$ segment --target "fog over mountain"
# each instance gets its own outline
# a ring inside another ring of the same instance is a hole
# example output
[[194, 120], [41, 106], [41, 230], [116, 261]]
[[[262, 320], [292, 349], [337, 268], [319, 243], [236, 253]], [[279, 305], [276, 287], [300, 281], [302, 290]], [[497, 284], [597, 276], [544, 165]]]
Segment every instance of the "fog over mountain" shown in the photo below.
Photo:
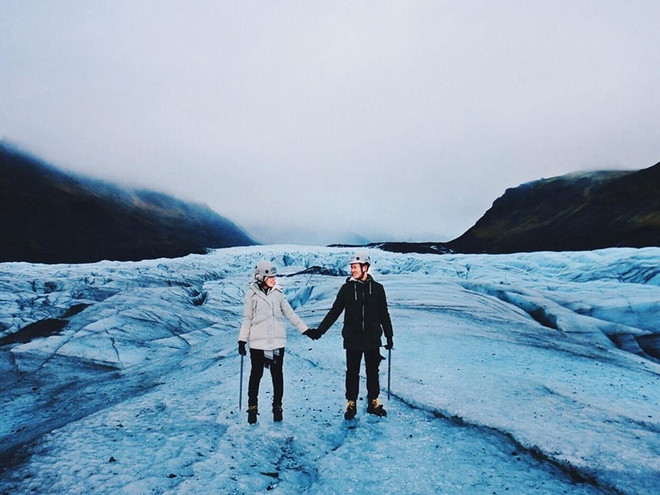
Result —
[[654, 166], [639, 171], [603, 171], [572, 174], [529, 182], [507, 190], [472, 227], [459, 237], [448, 242], [402, 243], [398, 242], [372, 243], [386, 250], [400, 252], [441, 253], [451, 252], [491, 254], [542, 251], [571, 251], [592, 250], [613, 247], [637, 247], [660, 246], [660, 162]]
[[30, 156], [0, 145], [0, 261], [26, 261], [51, 263], [74, 262], [92, 262], [106, 259], [124, 261], [166, 257], [171, 258], [194, 253], [204, 253], [208, 248], [250, 245], [256, 243], [234, 223], [212, 211], [207, 206], [182, 201], [167, 195], [152, 191], [127, 189], [111, 184], [64, 173]]
[[[206, 249], [257, 244], [281, 227], [276, 222], [249, 233], [204, 205], [183, 201], [162, 193], [128, 188], [63, 172], [35, 158], [6, 146], [0, 146], [0, 180], [1, 232], [0, 261], [65, 262], [90, 262], [102, 260], [134, 260], [182, 256], [193, 253], [204, 253]], [[545, 251], [575, 251], [607, 248], [660, 246], [660, 163], [642, 170], [577, 173], [533, 181], [505, 191], [470, 229], [454, 240], [439, 239], [423, 243], [401, 243], [387, 238], [375, 243], [352, 230], [326, 229], [323, 235], [334, 237], [343, 245], [368, 245], [399, 252], [460, 253], [503, 253]], [[302, 225], [297, 229], [282, 230], [288, 244], [306, 244], [313, 234]]]
[[554, 251], [570, 251], [591, 250], [612, 247], [635, 247], [660, 246], [660, 162], [652, 167], [637, 171], [608, 171], [574, 174], [535, 181], [507, 190], [471, 229], [447, 245], [459, 253], [505, 253], [549, 250]]

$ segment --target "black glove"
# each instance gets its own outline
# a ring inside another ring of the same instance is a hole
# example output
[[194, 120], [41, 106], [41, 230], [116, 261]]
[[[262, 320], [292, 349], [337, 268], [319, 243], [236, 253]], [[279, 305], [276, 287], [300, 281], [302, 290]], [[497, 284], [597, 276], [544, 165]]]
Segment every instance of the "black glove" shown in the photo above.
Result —
[[305, 335], [311, 339], [313, 340], [317, 340], [321, 337], [322, 333], [316, 328], [311, 328], [304, 332], [303, 331], [303, 335]]
[[238, 352], [241, 356], [245, 356], [247, 354], [246, 347], [246, 342], [244, 341], [239, 341], [238, 344]]
[[390, 338], [387, 339], [387, 344], [383, 347], [387, 350], [391, 350], [392, 349], [394, 345], [393, 344], [393, 340]]

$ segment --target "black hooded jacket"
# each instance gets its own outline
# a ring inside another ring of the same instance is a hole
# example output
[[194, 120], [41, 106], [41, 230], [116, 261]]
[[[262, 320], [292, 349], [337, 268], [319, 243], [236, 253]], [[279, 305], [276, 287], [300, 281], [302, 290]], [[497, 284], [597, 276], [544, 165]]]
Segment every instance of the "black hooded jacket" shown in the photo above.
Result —
[[388, 309], [384, 287], [369, 275], [364, 282], [349, 277], [342, 286], [330, 310], [320, 324], [318, 328], [322, 334], [326, 332], [344, 311], [344, 322], [342, 333], [345, 349], [364, 350], [379, 348], [381, 344], [381, 337], [383, 333], [389, 342], [393, 336], [392, 325]]

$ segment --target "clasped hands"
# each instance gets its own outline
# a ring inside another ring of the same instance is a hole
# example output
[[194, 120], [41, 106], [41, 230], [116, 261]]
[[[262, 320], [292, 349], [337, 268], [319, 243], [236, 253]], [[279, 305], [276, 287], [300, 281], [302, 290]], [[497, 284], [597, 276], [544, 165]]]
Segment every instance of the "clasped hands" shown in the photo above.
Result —
[[303, 331], [303, 335], [305, 335], [311, 339], [316, 340], [320, 339], [323, 334], [324, 333], [317, 328], [310, 328], [304, 332]]

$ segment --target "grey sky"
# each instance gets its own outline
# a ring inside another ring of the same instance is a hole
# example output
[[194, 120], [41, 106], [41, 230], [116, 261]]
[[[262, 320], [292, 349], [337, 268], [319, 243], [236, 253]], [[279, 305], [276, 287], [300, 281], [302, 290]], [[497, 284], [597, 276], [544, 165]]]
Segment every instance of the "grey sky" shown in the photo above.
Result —
[[468, 229], [506, 188], [538, 178], [600, 168], [642, 169], [660, 161], [660, 1], [425, 1], [375, 2], [65, 1], [2, 0], [0, 8], [0, 137], [65, 168], [96, 177], [159, 190], [204, 203], [238, 223], [259, 240], [319, 243], [349, 240], [344, 233], [362, 234], [369, 240], [450, 240]]

